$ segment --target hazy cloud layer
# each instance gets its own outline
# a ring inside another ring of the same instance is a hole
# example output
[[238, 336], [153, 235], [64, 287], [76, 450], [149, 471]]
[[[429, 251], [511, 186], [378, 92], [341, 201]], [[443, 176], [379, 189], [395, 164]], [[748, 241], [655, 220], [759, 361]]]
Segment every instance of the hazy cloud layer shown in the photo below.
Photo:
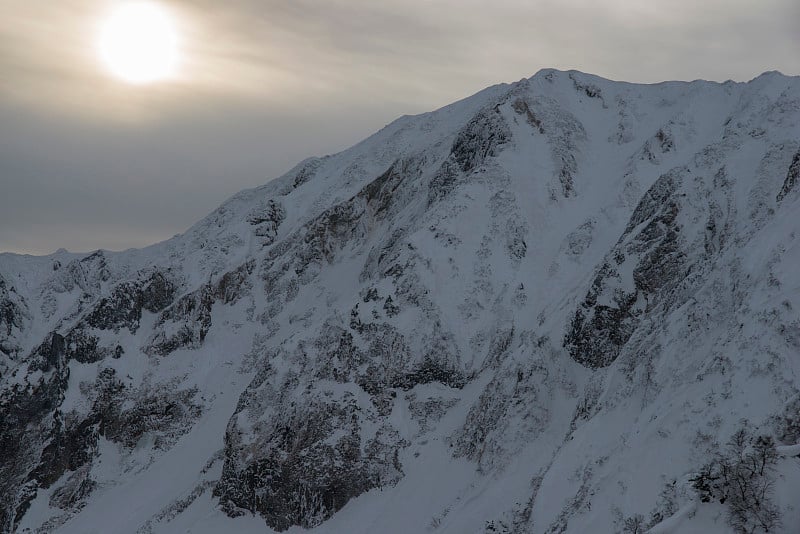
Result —
[[443, 105], [494, 83], [521, 79], [544, 67], [573, 68], [616, 79], [644, 82], [677, 79], [747, 80], [768, 69], [800, 74], [800, 4], [794, 0], [677, 0], [669, 2], [554, 0], [381, 0], [180, 0], [164, 1], [180, 23], [184, 61], [179, 78], [172, 83], [145, 89], [128, 87], [109, 78], [99, 64], [93, 46], [98, 22], [114, 0], [0, 0], [0, 250], [43, 253], [62, 246], [76, 250], [140, 246], [181, 231], [236, 191], [265, 182], [306, 156], [341, 150], [401, 114], [419, 112]]

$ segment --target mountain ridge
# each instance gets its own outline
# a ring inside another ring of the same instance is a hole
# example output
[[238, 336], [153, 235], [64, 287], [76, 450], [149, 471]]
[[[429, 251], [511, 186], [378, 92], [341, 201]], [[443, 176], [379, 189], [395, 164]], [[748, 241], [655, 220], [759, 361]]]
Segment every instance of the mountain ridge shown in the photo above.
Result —
[[[3, 531], [36, 527], [55, 532], [83, 532], [110, 523], [127, 532], [213, 531], [224, 524], [260, 531], [301, 527], [348, 531], [526, 532], [578, 532], [594, 523], [618, 532], [639, 515], [652, 527], [690, 505], [694, 517], [676, 516], [685, 531], [728, 531], [724, 505], [698, 504], [689, 476], [699, 471], [745, 417], [784, 446], [795, 438], [792, 398], [798, 394], [798, 281], [790, 266], [800, 255], [790, 214], [799, 208], [794, 161], [800, 153], [800, 78], [767, 73], [746, 83], [671, 82], [649, 85], [619, 83], [572, 71], [545, 70], [517, 83], [494, 86], [435, 112], [400, 118], [342, 154], [307, 159], [279, 179], [235, 195], [185, 233], [145, 249], [38, 257], [0, 256], [1, 401], [8, 440], [19, 439], [28, 447], [8, 447], [0, 465], [8, 484], [0, 488]], [[776, 497], [786, 530], [800, 521], [784, 497], [800, 486], [796, 461], [780, 459]], [[673, 458], [670, 470], [653, 473], [649, 453]], [[142, 505], [118, 517], [107, 516], [107, 509], [132, 499]], [[641, 474], [625, 468], [639, 458]], [[625, 421], [647, 419], [630, 430]]]
[[[304, 165], [313, 160], [325, 158], [345, 152], [367, 141], [375, 135], [401, 121], [422, 117], [452, 106], [463, 101], [478, 97], [488, 91], [512, 86], [520, 83], [529, 82], [536, 78], [552, 73], [577, 75], [588, 78], [624, 85], [644, 87], [668, 84], [704, 84], [723, 85], [728, 84], [745, 85], [765, 77], [776, 76], [787, 79], [800, 78], [800, 75], [787, 75], [778, 70], [771, 70], [765, 71], [747, 81], [738, 81], [734, 80], [716, 81], [703, 79], [685, 80], [665, 80], [657, 82], [631, 82], [607, 78], [573, 69], [542, 68], [529, 78], [523, 78], [516, 82], [510, 82], [500, 83], [486, 88], [474, 94], [432, 111], [400, 116], [352, 147], [333, 154], [322, 156], [309, 156], [283, 174], [271, 180], [273, 181], [295, 173]], [[143, 247], [135, 247], [123, 250], [113, 250], [101, 248], [84, 251], [71, 251], [65, 248], [61, 248], [54, 252], [45, 254], [35, 254], [0, 251], [0, 255], [40, 257], [54, 257], [64, 253], [83, 255], [101, 251], [107, 253], [120, 253], [147, 248], [169, 241], [188, 232], [190, 228], [171, 237]], [[222, 205], [242, 194], [253, 191], [258, 191], [267, 184], [244, 189], [223, 200]], [[197, 221], [192, 227], [201, 222]]]

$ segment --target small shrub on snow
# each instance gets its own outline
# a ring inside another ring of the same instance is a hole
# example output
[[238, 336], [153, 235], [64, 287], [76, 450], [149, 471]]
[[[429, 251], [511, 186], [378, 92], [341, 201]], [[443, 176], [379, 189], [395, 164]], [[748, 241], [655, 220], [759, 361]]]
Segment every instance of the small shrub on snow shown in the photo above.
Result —
[[647, 528], [644, 517], [640, 514], [637, 514], [633, 516], [626, 518], [623, 527], [623, 534], [644, 534]]

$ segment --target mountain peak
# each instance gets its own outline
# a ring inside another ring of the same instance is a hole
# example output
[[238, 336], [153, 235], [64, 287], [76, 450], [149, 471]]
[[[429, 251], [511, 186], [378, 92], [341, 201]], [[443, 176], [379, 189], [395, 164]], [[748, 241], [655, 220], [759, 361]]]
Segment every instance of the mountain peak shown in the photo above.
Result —
[[[645, 528], [711, 532], [763, 528], [753, 521], [781, 517], [784, 532], [800, 522], [794, 501], [800, 473], [789, 452], [800, 440], [797, 421], [800, 363], [799, 231], [800, 85], [778, 73], [763, 74], [756, 83], [669, 82], [651, 85], [616, 82], [579, 72], [544, 69], [527, 80], [492, 87], [433, 112], [403, 117], [342, 153], [304, 160], [282, 177], [235, 195], [185, 233], [144, 249], [37, 257], [0, 255], [0, 531], [88, 532], [111, 525], [117, 532], [268, 532], [305, 528], [323, 532], [641, 532]], [[716, 474], [746, 467], [757, 451], [766, 468], [747, 480], [773, 492], [765, 499], [735, 508]]]

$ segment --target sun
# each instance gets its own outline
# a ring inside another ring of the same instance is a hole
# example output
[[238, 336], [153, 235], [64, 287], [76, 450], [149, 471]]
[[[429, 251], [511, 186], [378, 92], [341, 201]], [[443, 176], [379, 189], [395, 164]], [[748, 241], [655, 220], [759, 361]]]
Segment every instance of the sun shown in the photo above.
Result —
[[100, 57], [113, 76], [132, 84], [148, 84], [168, 79], [175, 74], [179, 57], [178, 35], [173, 21], [168, 11], [157, 3], [149, 2], [126, 2], [115, 7], [101, 24], [98, 40], [98, 49]]

